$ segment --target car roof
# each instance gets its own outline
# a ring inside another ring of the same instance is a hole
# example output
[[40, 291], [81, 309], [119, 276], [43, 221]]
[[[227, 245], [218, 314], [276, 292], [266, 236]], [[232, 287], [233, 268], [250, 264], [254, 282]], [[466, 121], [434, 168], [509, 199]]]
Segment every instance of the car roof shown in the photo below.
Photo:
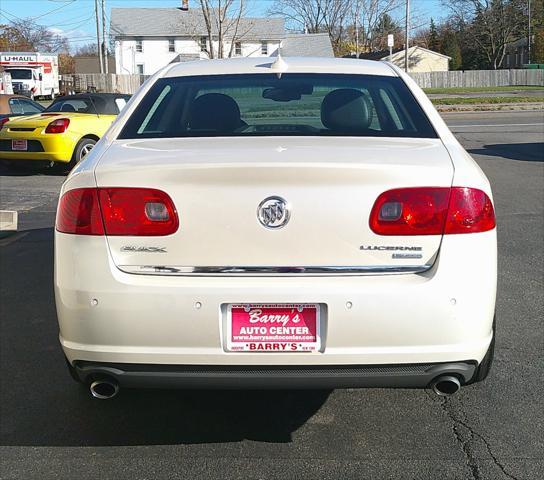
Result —
[[204, 75], [247, 74], [275, 73], [279, 72], [288, 73], [319, 73], [342, 74], [360, 74], [390, 76], [397, 76], [397, 74], [386, 62], [343, 58], [303, 57], [283, 57], [278, 61], [278, 57], [244, 57], [246, 58], [199, 60], [174, 64], [163, 73], [163, 77], [170, 77]]

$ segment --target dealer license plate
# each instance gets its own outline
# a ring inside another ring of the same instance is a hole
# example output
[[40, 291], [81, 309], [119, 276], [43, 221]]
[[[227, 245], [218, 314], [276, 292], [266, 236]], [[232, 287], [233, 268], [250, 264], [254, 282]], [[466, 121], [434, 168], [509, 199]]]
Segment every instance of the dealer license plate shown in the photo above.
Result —
[[12, 150], [17, 151], [27, 151], [28, 148], [26, 139], [12, 139]]
[[227, 350], [245, 352], [310, 352], [319, 351], [321, 345], [320, 332], [320, 304], [232, 304], [227, 306]]

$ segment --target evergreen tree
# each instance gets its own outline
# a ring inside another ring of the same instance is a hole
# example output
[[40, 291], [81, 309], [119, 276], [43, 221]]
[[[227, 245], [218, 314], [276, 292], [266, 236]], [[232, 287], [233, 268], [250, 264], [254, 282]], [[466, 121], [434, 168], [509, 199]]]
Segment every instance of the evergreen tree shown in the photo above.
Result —
[[434, 51], [439, 52], [440, 50], [441, 45], [440, 44], [438, 32], [434, 21], [432, 17], [430, 23], [429, 36], [428, 47], [429, 49]]
[[378, 23], [371, 31], [371, 44], [370, 46], [371, 50], [383, 50], [387, 49], [387, 38], [388, 34], [392, 34], [398, 39], [402, 30], [400, 26], [389, 14], [385, 13], [381, 17]]
[[462, 58], [462, 54], [460, 46], [455, 34], [447, 33], [443, 39], [443, 54], [451, 57], [450, 64], [450, 70], [457, 70], [461, 69], [463, 63]]
[[544, 64], [544, 27], [535, 32], [534, 36], [534, 40], [532, 52], [532, 63], [537, 63]]

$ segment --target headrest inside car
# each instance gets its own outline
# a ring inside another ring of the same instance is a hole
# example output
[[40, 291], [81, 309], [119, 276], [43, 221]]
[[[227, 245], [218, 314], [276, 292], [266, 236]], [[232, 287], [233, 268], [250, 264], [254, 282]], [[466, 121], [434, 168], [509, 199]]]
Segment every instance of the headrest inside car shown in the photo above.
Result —
[[74, 106], [68, 103], [66, 103], [61, 107], [61, 111], [66, 112], [75, 112], [76, 110]]
[[242, 125], [239, 106], [233, 98], [224, 94], [214, 93], [210, 93], [199, 96], [193, 101], [190, 109], [189, 124], [191, 130], [208, 130], [220, 132], [232, 132]]
[[341, 132], [345, 131], [354, 132], [365, 130], [369, 128], [372, 120], [372, 108], [370, 103], [363, 92], [355, 89], [338, 89], [332, 91], [325, 96], [321, 105], [321, 120], [324, 126], [331, 130]]

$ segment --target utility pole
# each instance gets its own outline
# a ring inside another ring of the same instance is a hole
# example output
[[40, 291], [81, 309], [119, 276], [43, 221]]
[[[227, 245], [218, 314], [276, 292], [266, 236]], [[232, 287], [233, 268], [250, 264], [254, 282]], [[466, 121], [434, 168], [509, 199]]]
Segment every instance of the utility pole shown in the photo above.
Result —
[[97, 41], [97, 45], [99, 61], [100, 69], [100, 73], [104, 73], [103, 68], [102, 53], [102, 49], [100, 37], [99, 11], [98, 6], [98, 0], [95, 0], [95, 13], [96, 27]]
[[405, 57], [404, 61], [405, 65], [405, 72], [407, 72], [408, 74], [409, 68], [409, 56], [408, 52], [409, 46], [409, 40], [410, 18], [410, 0], [406, 0], [406, 8], [405, 31]]
[[356, 4], [355, 15], [355, 27], [356, 45], [356, 49], [355, 56], [357, 60], [359, 57], [359, 0], [357, 0]]
[[107, 75], [108, 71], [108, 46], [106, 30], [106, 21], [105, 4], [105, 0], [101, 0], [102, 14], [102, 25], [103, 55], [104, 71]]
[[532, 38], [531, 37], [531, 0], [528, 0], [528, 64], [531, 64], [531, 42]]

